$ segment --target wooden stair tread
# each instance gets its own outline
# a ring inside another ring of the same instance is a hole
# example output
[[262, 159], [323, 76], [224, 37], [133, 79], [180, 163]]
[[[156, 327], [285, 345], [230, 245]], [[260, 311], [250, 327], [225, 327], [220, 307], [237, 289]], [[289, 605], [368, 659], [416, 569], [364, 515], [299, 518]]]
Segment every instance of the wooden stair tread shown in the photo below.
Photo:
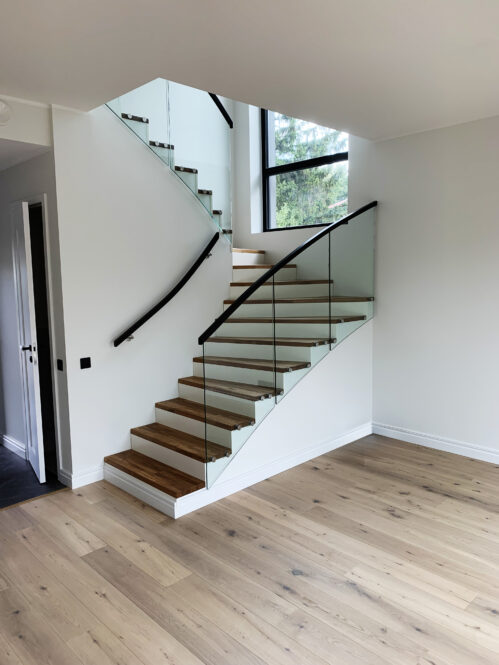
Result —
[[142, 454], [131, 450], [104, 457], [104, 462], [177, 499], [205, 487], [205, 482]]
[[222, 215], [223, 210], [214, 209], [216, 210], [212, 210], [212, 214], [215, 215]]
[[[231, 381], [198, 377], [200, 376], [191, 376], [179, 379], [179, 383], [203, 389], [206, 382], [206, 389], [210, 391], [228, 395], [251, 401], [258, 401], [275, 396], [275, 389], [269, 387]], [[277, 394], [282, 394], [282, 391], [277, 390]]]
[[254, 425], [256, 420], [244, 415], [227, 411], [182, 398], [175, 398], [173, 399], [155, 403], [157, 408], [196, 420], [228, 430], [238, 430], [244, 427]]
[[159, 141], [150, 140], [149, 143], [150, 146], [163, 148], [167, 149], [172, 150], [174, 149], [174, 145], [166, 143]]
[[174, 168], [175, 168], [175, 171], [184, 172], [195, 174], [199, 173], [197, 172], [199, 171], [195, 168], [185, 167], [176, 165]]
[[[300, 280], [282, 281], [280, 280], [275, 282], [275, 284], [280, 286], [287, 285], [318, 285], [331, 283], [332, 284], [335, 282], [332, 280]], [[241, 287], [245, 286], [247, 287], [251, 286], [255, 282], [230, 282], [230, 287]], [[272, 282], [270, 281], [263, 283], [262, 286], [272, 286]], [[256, 264], [257, 267], [260, 264]]]
[[250, 369], [269, 371], [274, 371], [274, 366], [278, 373], [285, 373], [311, 367], [310, 362], [304, 361], [291, 361], [281, 360], [275, 361], [271, 359], [257, 359], [225, 357], [209, 356], [194, 357], [193, 361], [197, 363], [203, 363], [215, 365], [229, 366]]
[[201, 438], [167, 426], [160, 423], [155, 422], [150, 424], [132, 429], [131, 434], [145, 439], [158, 445], [180, 453], [187, 456], [202, 462], [206, 462], [206, 459], [219, 459], [225, 457], [230, 453], [230, 449], [215, 443], [209, 442], [205, 444], [205, 440]]
[[[247, 265], [232, 265], [233, 270], [250, 269], [265, 269], [267, 270], [273, 267], [273, 264], [251, 264]], [[293, 268], [297, 268], [296, 264], [287, 264], [280, 269]], [[240, 285], [240, 283], [235, 283], [236, 285]]]
[[[371, 297], [357, 296], [319, 296], [315, 297], [300, 297], [288, 298], [262, 299], [248, 299], [242, 304], [272, 304], [273, 302], [278, 304], [295, 303], [300, 303], [304, 304], [309, 303], [347, 302], [370, 302], [375, 299]], [[233, 304], [237, 299], [225, 299], [223, 304]]]
[[149, 119], [145, 117], [132, 114], [125, 113], [121, 113], [121, 118], [124, 119], [139, 122], [146, 124], [150, 123], [149, 122]]
[[203, 195], [211, 195], [213, 194], [212, 190], [206, 189], [198, 189], [198, 194]]
[[[329, 317], [325, 316], [317, 316], [315, 317], [277, 317], [274, 319], [271, 317], [251, 317], [235, 318], [231, 317], [226, 320], [226, 323], [267, 323], [271, 324], [275, 320], [276, 324], [285, 323], [308, 324], [329, 324]], [[348, 315], [343, 316], [331, 316], [331, 323], [334, 324], [358, 321], [362, 321], [366, 319], [365, 315]]]
[[[207, 342], [219, 343], [240, 344], [270, 345], [298, 347], [314, 347], [324, 345], [329, 343], [328, 338], [311, 338], [263, 337], [210, 337]], [[336, 338], [330, 339], [331, 343], [336, 343]]]
[[238, 248], [232, 248], [232, 252], [235, 253], [240, 253], [259, 254], [265, 254], [265, 250], [254, 249]]

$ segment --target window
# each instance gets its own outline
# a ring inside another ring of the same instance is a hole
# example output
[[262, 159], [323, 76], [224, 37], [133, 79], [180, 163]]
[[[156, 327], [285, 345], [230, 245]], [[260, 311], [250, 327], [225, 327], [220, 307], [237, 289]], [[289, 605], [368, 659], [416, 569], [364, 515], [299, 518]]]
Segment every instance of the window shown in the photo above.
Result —
[[347, 214], [348, 198], [348, 134], [274, 112], [261, 109], [262, 133], [263, 210], [264, 231], [330, 224]]

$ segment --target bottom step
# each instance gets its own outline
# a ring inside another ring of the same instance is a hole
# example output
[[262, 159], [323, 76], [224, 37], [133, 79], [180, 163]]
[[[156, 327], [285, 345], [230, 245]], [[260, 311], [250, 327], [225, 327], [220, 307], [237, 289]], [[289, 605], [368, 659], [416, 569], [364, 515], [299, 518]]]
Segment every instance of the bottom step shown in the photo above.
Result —
[[144, 455], [133, 450], [128, 450], [104, 458], [104, 462], [175, 498], [181, 497], [205, 487], [205, 481], [201, 480]]

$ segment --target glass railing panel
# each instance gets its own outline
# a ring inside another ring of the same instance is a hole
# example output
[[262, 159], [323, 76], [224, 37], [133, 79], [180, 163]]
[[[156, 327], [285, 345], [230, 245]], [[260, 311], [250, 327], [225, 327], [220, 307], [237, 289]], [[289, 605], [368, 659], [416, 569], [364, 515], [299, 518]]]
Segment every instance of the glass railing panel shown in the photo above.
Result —
[[331, 336], [330, 314], [331, 310], [329, 274], [329, 239], [326, 235], [296, 257], [278, 271], [274, 276], [276, 352], [278, 384], [282, 391], [277, 397], [278, 402], [318, 362], [328, 353]]
[[155, 151], [166, 164], [171, 167], [173, 159], [172, 150], [165, 147], [171, 145], [170, 126], [168, 108], [168, 82], [163, 79], [156, 79], [109, 102], [108, 107], [147, 145], [152, 148], [154, 143]]
[[[221, 426], [206, 425], [206, 481], [209, 488], [238, 452], [255, 429], [275, 406], [275, 392], [276, 384], [272, 285], [264, 284], [253, 293], [204, 344], [204, 364], [197, 371], [203, 378], [203, 400], [208, 410], [212, 407], [223, 410], [227, 415], [221, 414]], [[238, 270], [240, 282], [252, 281], [266, 271], [251, 268], [246, 276], [243, 270]], [[215, 459], [212, 453], [214, 443], [225, 446], [228, 456]], [[230, 307], [237, 296], [233, 294], [224, 304], [225, 309]]]
[[330, 264], [331, 276], [333, 280], [334, 298], [332, 305], [332, 318], [339, 322], [335, 325], [337, 344], [374, 316], [374, 270], [375, 226], [376, 208], [371, 208], [348, 223], [336, 229], [329, 235], [330, 251], [331, 259]]
[[[225, 119], [207, 92], [176, 83], [169, 82], [169, 101], [171, 132], [171, 140], [175, 146], [175, 165], [181, 167], [189, 167], [197, 170], [197, 180], [192, 179], [191, 187], [207, 210], [216, 211], [214, 219], [221, 229], [231, 230], [231, 130]], [[232, 102], [222, 97], [221, 101], [229, 113], [233, 115]]]

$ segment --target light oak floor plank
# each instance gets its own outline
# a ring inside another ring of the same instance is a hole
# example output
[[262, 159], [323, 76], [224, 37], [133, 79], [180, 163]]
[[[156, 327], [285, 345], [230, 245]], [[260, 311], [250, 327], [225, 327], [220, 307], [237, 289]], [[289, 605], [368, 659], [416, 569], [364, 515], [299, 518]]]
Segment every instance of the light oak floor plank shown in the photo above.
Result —
[[499, 466], [373, 435], [271, 478], [176, 521], [103, 481], [71, 492], [51, 495], [0, 512], [0, 665], [158, 665], [450, 665], [496, 665], [499, 661]]

